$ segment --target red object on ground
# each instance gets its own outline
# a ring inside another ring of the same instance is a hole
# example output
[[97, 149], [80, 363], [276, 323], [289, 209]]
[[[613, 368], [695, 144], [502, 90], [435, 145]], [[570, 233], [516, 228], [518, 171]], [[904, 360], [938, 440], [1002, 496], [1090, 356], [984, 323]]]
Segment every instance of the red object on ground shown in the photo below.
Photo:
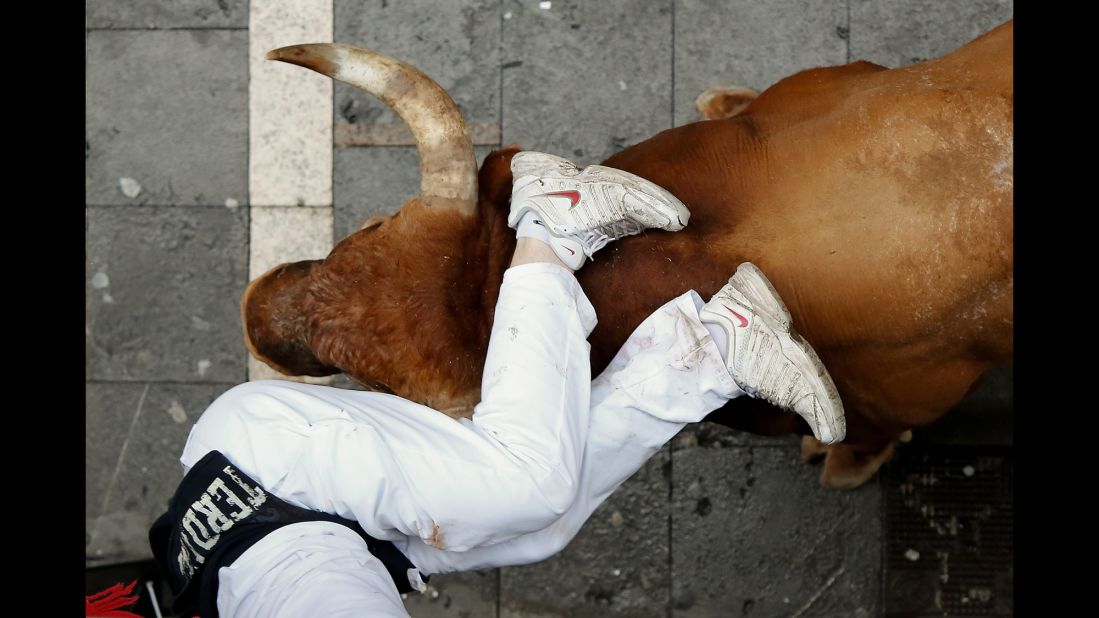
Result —
[[137, 579], [127, 585], [117, 584], [105, 590], [86, 597], [86, 617], [123, 618], [143, 618], [137, 614], [120, 609], [137, 603], [138, 596], [130, 594], [137, 583]]

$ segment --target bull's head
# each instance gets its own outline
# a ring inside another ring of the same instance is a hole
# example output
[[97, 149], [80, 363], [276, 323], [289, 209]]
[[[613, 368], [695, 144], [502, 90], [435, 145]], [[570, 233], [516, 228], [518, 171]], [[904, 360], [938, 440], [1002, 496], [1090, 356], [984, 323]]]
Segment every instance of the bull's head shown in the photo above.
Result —
[[344, 372], [367, 387], [390, 391], [452, 413], [461, 413], [479, 399], [479, 381], [500, 280], [515, 239], [506, 226], [506, 205], [510, 195], [510, 157], [519, 149], [512, 147], [490, 154], [478, 175], [472, 143], [458, 107], [440, 86], [414, 67], [377, 52], [342, 45], [320, 44], [286, 47], [268, 53], [268, 58], [300, 65], [363, 89], [382, 100], [408, 124], [419, 148], [422, 191], [391, 217], [374, 217], [333, 249], [327, 258], [279, 265], [249, 284], [241, 303], [246, 346], [254, 356], [284, 374], [318, 376]]

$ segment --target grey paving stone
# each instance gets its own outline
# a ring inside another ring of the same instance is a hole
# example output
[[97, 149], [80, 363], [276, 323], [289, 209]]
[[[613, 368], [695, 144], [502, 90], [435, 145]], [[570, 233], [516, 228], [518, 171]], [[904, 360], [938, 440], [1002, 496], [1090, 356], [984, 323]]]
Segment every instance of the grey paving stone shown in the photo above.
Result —
[[245, 380], [245, 354], [238, 306], [247, 281], [247, 209], [218, 207], [189, 208], [155, 207], [89, 207], [87, 211], [86, 320], [86, 371], [89, 380], [214, 382], [233, 383]]
[[556, 557], [534, 565], [501, 569], [500, 614], [502, 618], [577, 618], [611, 616], [665, 617], [668, 600], [668, 534], [669, 456], [666, 448], [652, 459], [597, 509], [574, 540]]
[[398, 147], [368, 148], [337, 148], [334, 152], [333, 185], [334, 215], [334, 241], [338, 242], [358, 229], [366, 219], [372, 216], [396, 212], [406, 200], [418, 194], [420, 181], [418, 155], [415, 147]]
[[486, 570], [457, 573], [432, 575], [426, 591], [422, 594], [409, 593], [405, 601], [405, 607], [411, 616], [418, 618], [485, 618], [497, 616], [498, 588], [499, 574], [497, 570]]
[[164, 510], [182, 475], [178, 459], [191, 427], [208, 405], [228, 387], [224, 385], [194, 385], [155, 383], [108, 383], [86, 384], [86, 558], [89, 565], [144, 559], [151, 556], [147, 539], [148, 527]]
[[751, 447], [715, 448], [696, 447], [673, 451], [672, 534], [673, 614], [681, 617], [788, 616], [878, 616], [881, 554], [880, 491], [876, 478], [858, 490], [845, 492], [823, 489], [818, 483], [819, 468], [800, 463], [797, 448]]
[[193, 30], [185, 31], [91, 31], [86, 38], [86, 204], [224, 205], [231, 199], [242, 205], [247, 202], [248, 92], [247, 31]]
[[107, 28], [142, 28], [155, 29], [178, 28], [247, 28], [249, 19], [249, 0], [87, 0], [86, 5], [86, 21], [88, 29]]
[[672, 0], [653, 2], [556, 0], [544, 3], [504, 1], [503, 30], [503, 143], [517, 143], [525, 148], [561, 154], [582, 165], [596, 163], [627, 146], [643, 140], [670, 126]]
[[747, 0], [676, 0], [675, 15], [675, 120], [677, 125], [702, 119], [694, 107], [694, 100], [705, 90], [715, 85], [734, 84], [762, 91], [781, 79], [805, 69], [846, 63], [847, 50], [847, 16], [845, 0], [827, 0], [823, 2], [810, 2], [806, 0], [781, 0], [766, 2]]
[[144, 384], [86, 384], [86, 428], [85, 441], [86, 519], [91, 520], [99, 516], [119, 457], [121, 443], [133, 419], [136, 405]]
[[719, 448], [735, 446], [800, 446], [801, 436], [796, 435], [764, 436], [733, 429], [715, 422], [702, 422], [691, 424], [684, 428], [672, 441], [672, 449], [692, 448], [697, 446]]
[[[498, 127], [500, 82], [499, 55], [500, 29], [500, 3], [496, 0], [458, 0], [447, 2], [432, 0], [413, 0], [362, 2], [358, 0], [334, 0], [334, 42], [373, 49], [392, 56], [419, 68], [446, 90], [460, 107], [467, 124]], [[335, 123], [398, 123], [399, 119], [386, 105], [368, 94], [341, 83], [336, 83], [335, 94]]]
[[897, 67], [941, 56], [954, 50], [1013, 16], [1013, 2], [1009, 0], [975, 0], [968, 2], [951, 2], [947, 0], [850, 0], [850, 60], [866, 60], [890, 67]]
[[[366, 219], [372, 216], [397, 212], [407, 199], [418, 196], [420, 184], [419, 161], [416, 147], [402, 147], [336, 148], [334, 154], [333, 187], [334, 209], [334, 241], [338, 242], [358, 229]], [[474, 150], [479, 165], [495, 147], [477, 145]]]

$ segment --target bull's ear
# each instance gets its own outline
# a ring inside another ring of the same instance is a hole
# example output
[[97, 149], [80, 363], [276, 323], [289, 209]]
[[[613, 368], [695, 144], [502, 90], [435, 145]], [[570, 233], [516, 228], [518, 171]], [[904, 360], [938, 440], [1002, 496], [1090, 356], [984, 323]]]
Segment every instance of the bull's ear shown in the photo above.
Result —
[[286, 263], [275, 267], [249, 284], [241, 301], [242, 321], [245, 344], [252, 355], [285, 375], [325, 376], [339, 373], [340, 369], [322, 364], [308, 345], [308, 320], [311, 302], [308, 291], [311, 272], [322, 260], [308, 260], [294, 263]]
[[511, 197], [512, 183], [512, 177], [510, 168], [512, 157], [523, 149], [517, 145], [509, 145], [497, 150], [492, 151], [485, 159], [480, 169], [478, 182], [480, 191], [481, 199], [506, 207]]
[[373, 228], [379, 226], [393, 215], [376, 215], [370, 217], [364, 221], [358, 230], [364, 230]]

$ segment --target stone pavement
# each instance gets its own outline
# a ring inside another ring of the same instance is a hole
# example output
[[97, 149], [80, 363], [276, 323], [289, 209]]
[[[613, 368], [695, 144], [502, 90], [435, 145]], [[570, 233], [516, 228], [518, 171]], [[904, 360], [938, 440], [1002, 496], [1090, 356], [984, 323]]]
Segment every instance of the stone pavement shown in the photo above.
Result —
[[[255, 18], [266, 1], [222, 0], [90, 0], [87, 4], [86, 81], [86, 561], [89, 566], [147, 558], [146, 529], [180, 479], [177, 457], [192, 423], [217, 394], [250, 376], [237, 305], [260, 254], [291, 246], [318, 258], [368, 216], [395, 210], [418, 189], [417, 151], [390, 128], [399, 121], [383, 104], [340, 83], [332, 91], [331, 203], [253, 204], [250, 198], [250, 143], [250, 38], [270, 34], [249, 31], [277, 20]], [[503, 143], [563, 154], [586, 166], [670, 127], [697, 120], [693, 99], [711, 84], [734, 82], [760, 90], [801, 69], [865, 59], [894, 67], [940, 55], [1013, 16], [1011, 0], [942, 1], [924, 0], [652, 0], [452, 0], [332, 0], [328, 15], [334, 41], [375, 48], [420, 66], [455, 98], [473, 132], [478, 159]], [[882, 491], [878, 479], [851, 493], [820, 489], [815, 468], [799, 463], [797, 440], [752, 437], [714, 426], [691, 426], [608, 501], [562, 555], [538, 565], [434, 578], [430, 593], [407, 602], [415, 616], [870, 616], [883, 614], [881, 571], [883, 542]], [[1011, 371], [965, 403], [963, 411], [916, 437], [943, 444], [1010, 444]], [[397, 134], [384, 145], [360, 146], [363, 134]]]

